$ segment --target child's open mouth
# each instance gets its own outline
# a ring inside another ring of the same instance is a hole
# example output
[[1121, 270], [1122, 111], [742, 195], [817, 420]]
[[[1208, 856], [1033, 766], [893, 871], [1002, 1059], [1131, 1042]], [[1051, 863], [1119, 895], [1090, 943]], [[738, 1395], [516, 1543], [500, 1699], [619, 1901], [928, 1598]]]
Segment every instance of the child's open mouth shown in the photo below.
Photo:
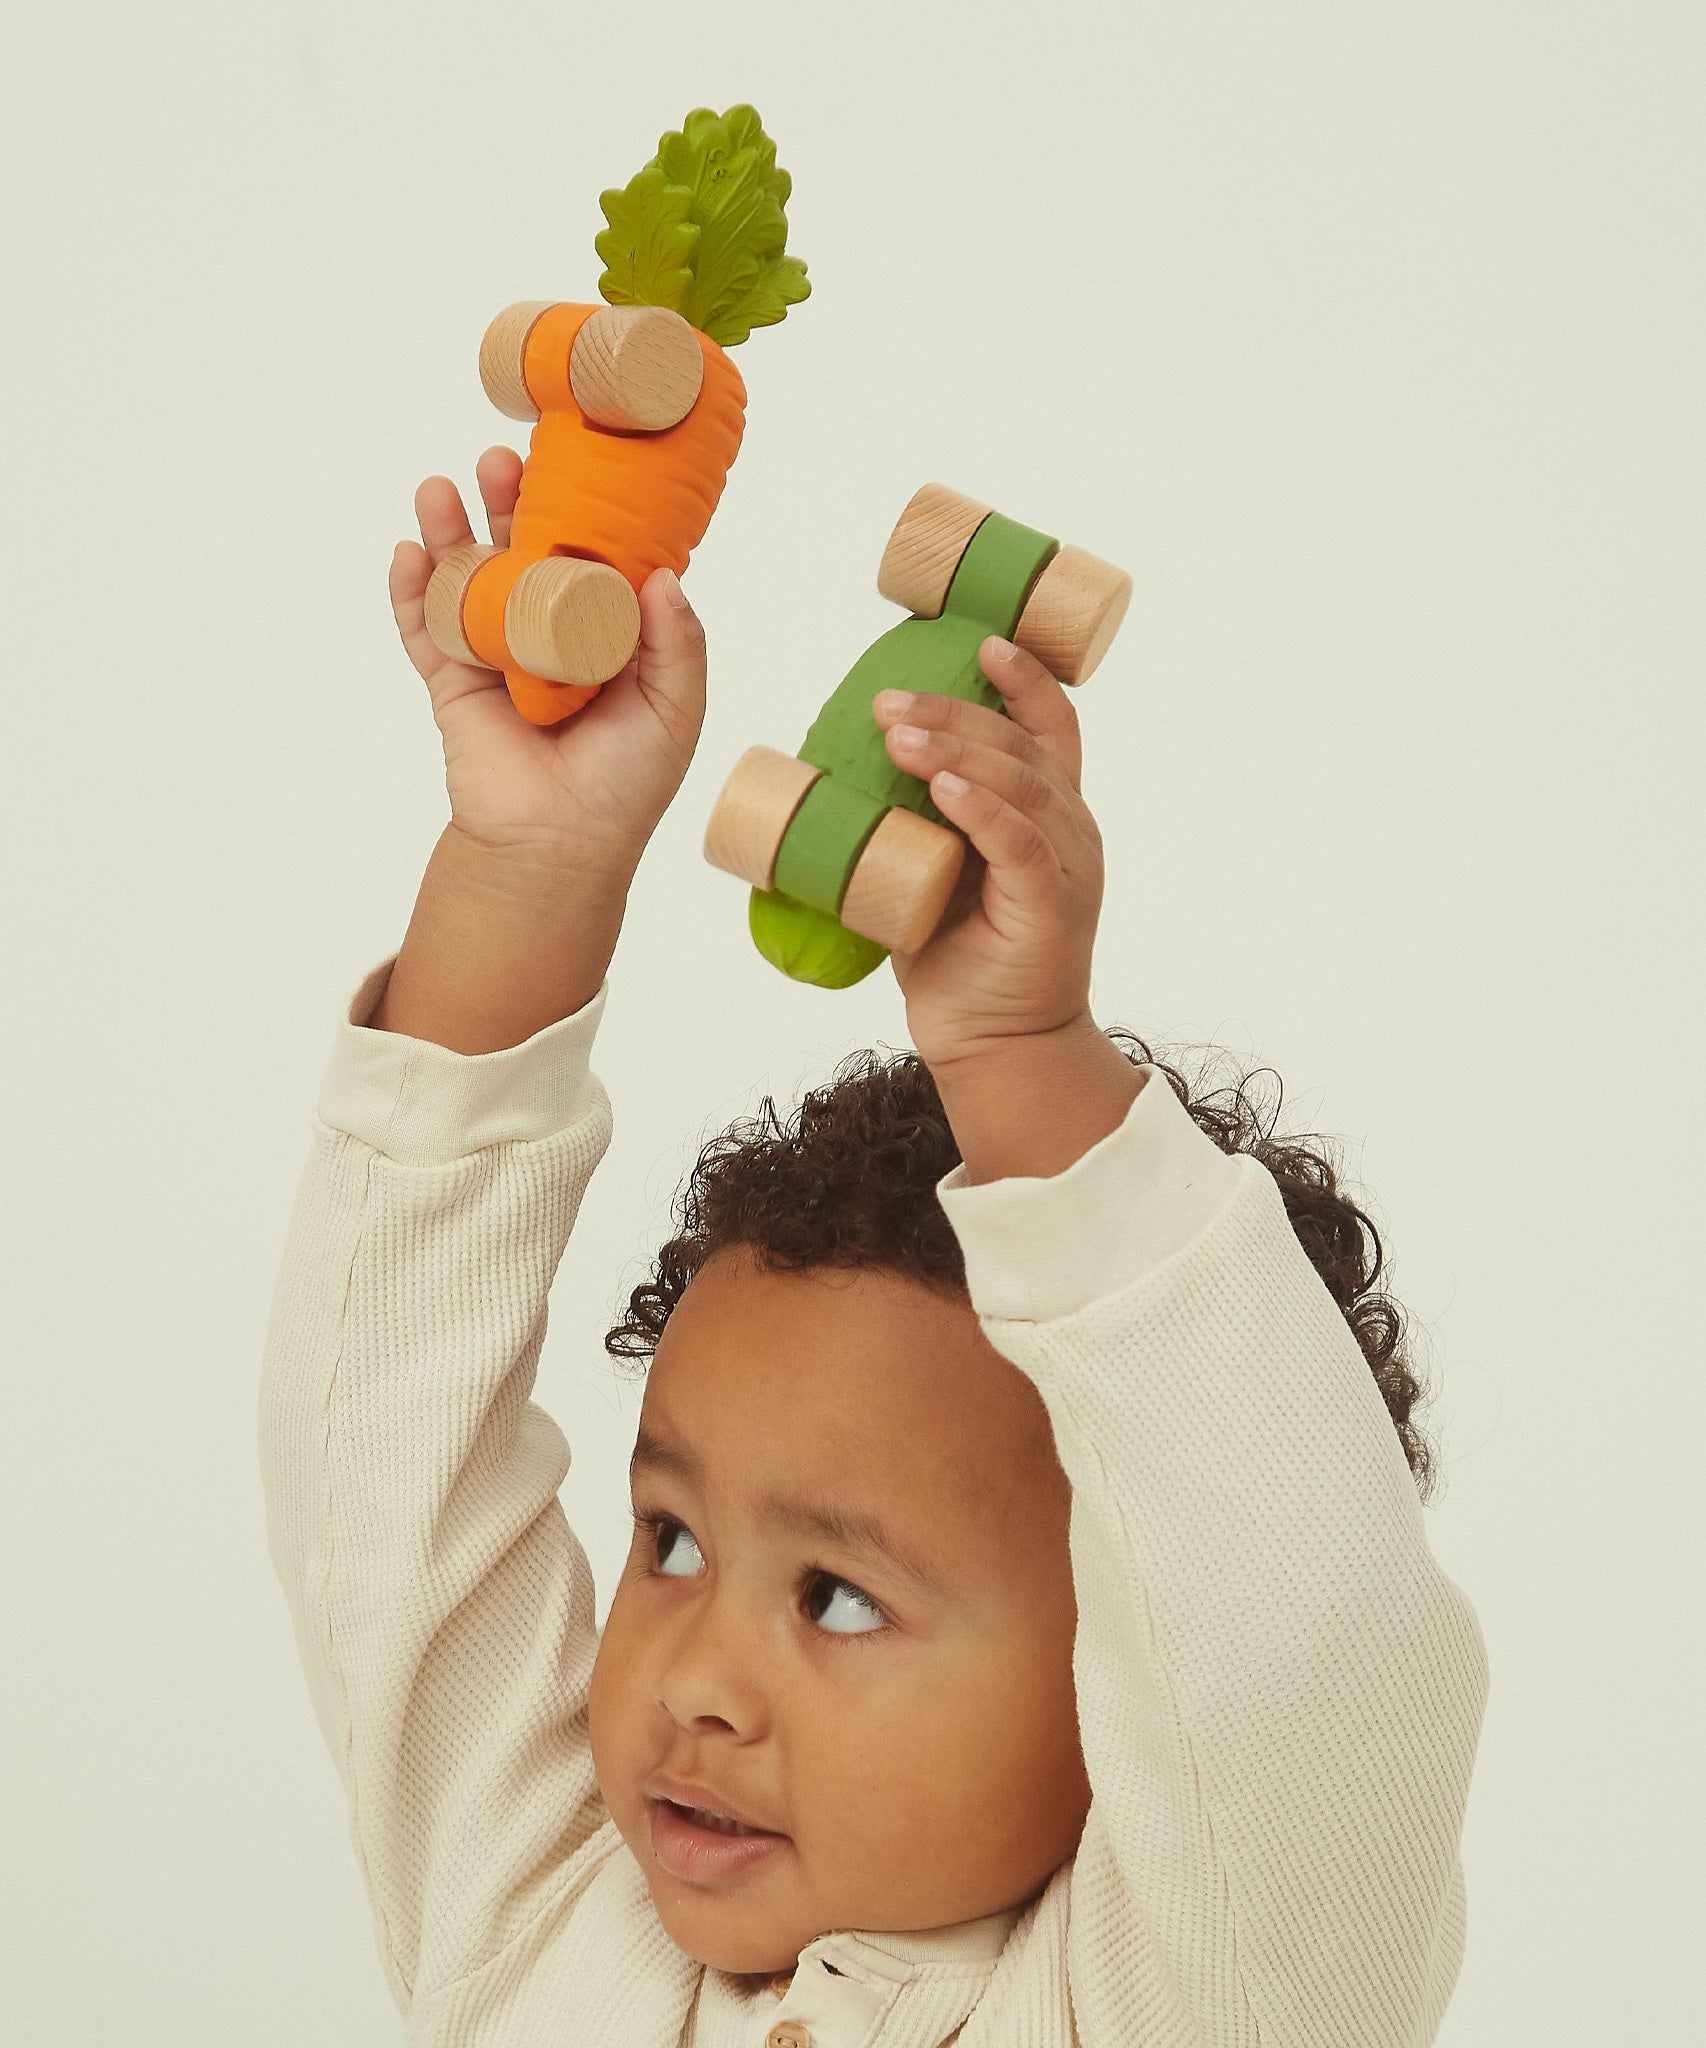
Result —
[[660, 1864], [674, 1876], [704, 1882], [741, 1873], [789, 1840], [788, 1836], [751, 1827], [710, 1812], [659, 1798], [649, 1800], [652, 1844]]

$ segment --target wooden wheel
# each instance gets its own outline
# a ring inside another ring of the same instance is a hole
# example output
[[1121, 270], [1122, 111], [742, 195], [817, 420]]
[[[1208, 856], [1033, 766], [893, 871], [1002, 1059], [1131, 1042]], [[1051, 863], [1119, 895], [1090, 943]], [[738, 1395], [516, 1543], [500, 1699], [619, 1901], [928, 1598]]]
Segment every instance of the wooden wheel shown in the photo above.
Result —
[[694, 406], [703, 382], [704, 360], [697, 333], [680, 314], [660, 305], [607, 305], [592, 314], [579, 329], [570, 353], [569, 376], [572, 392], [583, 413], [596, 424], [621, 430], [659, 432], [678, 424]]
[[953, 577], [971, 539], [991, 509], [939, 484], [925, 484], [909, 501], [890, 537], [878, 571], [878, 592], [919, 617], [939, 617]]
[[467, 589], [480, 565], [503, 551], [494, 546], [469, 543], [448, 551], [433, 569], [424, 598], [425, 626], [435, 645], [451, 659], [478, 667], [484, 665], [465, 639], [462, 623], [462, 608]]
[[967, 844], [959, 833], [930, 822], [903, 808], [892, 808], [884, 816], [858, 858], [840, 906], [840, 921], [846, 928], [893, 951], [909, 953], [919, 950], [933, 934], [952, 896], [964, 863]]
[[505, 309], [490, 322], [481, 343], [479, 363], [481, 382], [492, 405], [508, 417], [530, 423], [539, 420], [540, 410], [528, 391], [523, 370], [527, 338], [540, 316], [551, 309], [552, 302], [520, 302]]
[[1074, 685], [1085, 681], [1107, 652], [1126, 614], [1133, 588], [1130, 575], [1073, 545], [1062, 546], [1034, 585], [1012, 637], [1064, 683]]
[[711, 864], [766, 892], [773, 888], [776, 860], [783, 838], [806, 795], [822, 771], [801, 760], [760, 745], [747, 749], [731, 772], [707, 822], [703, 856]]
[[516, 579], [504, 607], [504, 639], [515, 665], [551, 682], [581, 685], [602, 684], [620, 672], [633, 653], [640, 636], [640, 611], [634, 589], [620, 572], [607, 564], [570, 556], [551, 556], [528, 565]]

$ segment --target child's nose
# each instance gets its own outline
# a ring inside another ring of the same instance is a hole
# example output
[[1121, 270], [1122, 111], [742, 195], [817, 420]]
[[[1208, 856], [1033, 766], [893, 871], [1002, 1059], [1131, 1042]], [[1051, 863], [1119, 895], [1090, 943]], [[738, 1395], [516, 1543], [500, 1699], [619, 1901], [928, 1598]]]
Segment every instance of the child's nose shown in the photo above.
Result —
[[657, 1679], [657, 1701], [681, 1727], [724, 1729], [743, 1741], [766, 1733], [771, 1715], [761, 1660], [754, 1651], [756, 1632], [750, 1619], [738, 1615], [732, 1602], [707, 1599], [682, 1621], [662, 1654]]

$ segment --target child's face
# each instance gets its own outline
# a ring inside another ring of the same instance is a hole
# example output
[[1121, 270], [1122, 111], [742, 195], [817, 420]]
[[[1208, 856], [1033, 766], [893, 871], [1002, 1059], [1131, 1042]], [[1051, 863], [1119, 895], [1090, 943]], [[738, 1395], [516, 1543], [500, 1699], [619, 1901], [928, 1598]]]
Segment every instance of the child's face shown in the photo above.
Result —
[[[805, 1944], [833, 1928], [903, 1931], [947, 1925], [1025, 1903], [1075, 1850], [1088, 1805], [1071, 1666], [1075, 1612], [1068, 1542], [1070, 1495], [1043, 1404], [1028, 1380], [988, 1344], [967, 1304], [882, 1270], [767, 1273], [739, 1249], [709, 1260], [672, 1313], [648, 1375], [633, 1482], [635, 1511], [668, 1518], [660, 1530], [639, 1529], [600, 1644], [590, 1697], [591, 1744], [601, 1790], [674, 1942], [697, 1961], [737, 1973], [791, 1969]], [[655, 1774], [705, 1787], [704, 1804], [728, 1807], [785, 1839], [741, 1870], [672, 1872], [654, 1845]], [[922, 1580], [873, 1548], [797, 1524], [771, 1503], [876, 1522]]]

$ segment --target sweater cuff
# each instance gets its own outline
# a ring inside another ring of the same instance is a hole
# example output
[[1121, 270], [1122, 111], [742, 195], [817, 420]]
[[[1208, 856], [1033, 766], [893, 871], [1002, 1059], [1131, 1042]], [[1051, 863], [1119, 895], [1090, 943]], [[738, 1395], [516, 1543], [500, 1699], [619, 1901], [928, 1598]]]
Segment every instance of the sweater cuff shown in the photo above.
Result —
[[1042, 1323], [1073, 1313], [1132, 1284], [1190, 1242], [1230, 1198], [1240, 1178], [1239, 1160], [1225, 1153], [1198, 1127], [1162, 1073], [1149, 1067], [1148, 1077], [1120, 1125], [1059, 1174], [1047, 1178], [1015, 1177], [968, 1187], [963, 1164], [940, 1180], [937, 1194], [961, 1245], [972, 1304], [981, 1317]]
[[391, 955], [365, 976], [349, 1000], [322, 1082], [317, 1107], [321, 1122], [353, 1137], [401, 1165], [419, 1167], [446, 1164], [496, 1144], [537, 1141], [560, 1132], [587, 1115], [604, 1098], [588, 1059], [605, 1000], [607, 984], [579, 1011], [543, 1029], [516, 1047], [477, 1055], [461, 1054], [435, 1043], [367, 1026], [387, 985], [397, 955]]

